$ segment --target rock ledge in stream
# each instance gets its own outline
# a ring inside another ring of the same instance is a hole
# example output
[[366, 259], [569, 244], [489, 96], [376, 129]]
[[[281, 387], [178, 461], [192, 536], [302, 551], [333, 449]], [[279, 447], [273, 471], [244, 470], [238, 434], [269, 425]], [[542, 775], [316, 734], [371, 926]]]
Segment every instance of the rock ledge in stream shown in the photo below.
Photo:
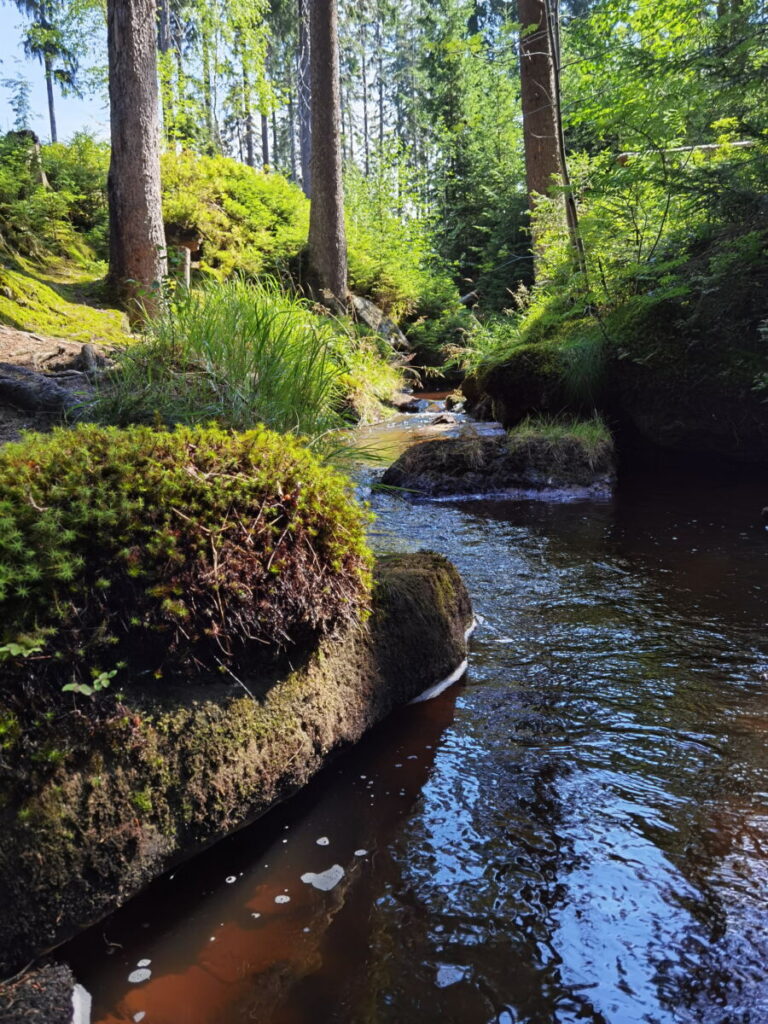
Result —
[[129, 687], [108, 717], [97, 723], [88, 715], [60, 709], [54, 723], [41, 723], [42, 735], [18, 729], [19, 695], [0, 691], [0, 721], [7, 726], [0, 762], [0, 977], [8, 975], [33, 957], [119, 906], [156, 876], [229, 832], [255, 819], [308, 781], [340, 745], [353, 742], [395, 708], [450, 674], [466, 657], [465, 631], [472, 620], [469, 598], [456, 569], [438, 554], [426, 552], [380, 558], [376, 571], [372, 614], [365, 623], [348, 627], [344, 635], [326, 640], [300, 664], [277, 679], [245, 678], [253, 698], [233, 683], [219, 680], [176, 687], [146, 683]]
[[607, 440], [587, 447], [578, 437], [565, 437], [554, 441], [542, 437], [510, 435], [433, 440], [416, 445], [405, 451], [385, 473], [381, 482], [412, 492], [415, 497], [443, 497], [482, 494], [513, 495], [520, 492], [539, 492], [544, 497], [549, 491], [600, 494], [609, 492], [615, 481], [614, 446]]

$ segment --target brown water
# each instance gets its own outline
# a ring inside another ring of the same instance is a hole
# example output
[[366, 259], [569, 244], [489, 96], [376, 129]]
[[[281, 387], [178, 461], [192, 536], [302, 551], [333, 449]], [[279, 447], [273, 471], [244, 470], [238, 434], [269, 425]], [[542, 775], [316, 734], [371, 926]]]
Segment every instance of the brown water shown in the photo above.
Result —
[[[757, 522], [768, 486], [643, 476], [621, 487], [613, 503], [510, 502], [413, 505], [391, 496], [374, 496], [380, 549], [435, 548], [460, 567], [483, 621], [474, 636], [467, 678], [434, 701], [404, 708], [322, 773], [300, 796], [164, 879], [65, 951], [94, 999], [94, 1022], [164, 1024], [304, 1024], [308, 1022], [603, 1024], [764, 1024], [768, 1019], [768, 718], [768, 535]], [[300, 878], [336, 866], [339, 881], [325, 892]], [[144, 959], [151, 977], [133, 984], [128, 977]]]

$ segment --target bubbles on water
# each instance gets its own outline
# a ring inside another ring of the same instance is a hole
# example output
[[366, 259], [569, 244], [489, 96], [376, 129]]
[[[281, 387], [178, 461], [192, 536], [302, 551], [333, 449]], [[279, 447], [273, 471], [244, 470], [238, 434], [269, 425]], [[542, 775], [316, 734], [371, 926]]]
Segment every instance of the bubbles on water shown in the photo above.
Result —
[[458, 965], [448, 964], [439, 964], [437, 968], [435, 983], [438, 988], [445, 988], [464, 980], [467, 972], [466, 968]]
[[360, 848], [354, 851], [354, 856], [358, 857], [362, 857], [368, 855], [368, 851], [365, 849]]
[[146, 1011], [139, 1011], [133, 1015], [133, 1021], [137, 1024], [144, 1019], [146, 1015]]
[[137, 962], [137, 967], [142, 968], [149, 967], [151, 963], [151, 959], [142, 959]]
[[257, 919], [261, 917], [261, 913], [259, 912], [252, 912], [251, 915], [252, 918]]
[[307, 872], [301, 876], [301, 881], [312, 886], [321, 891], [331, 891], [343, 878], [345, 873], [343, 868], [335, 863], [332, 867], [323, 872], [319, 873]]
[[327, 836], [323, 836], [316, 839], [316, 844], [320, 846], [328, 846], [330, 841]]
[[275, 897], [274, 902], [277, 904], [285, 904], [290, 902], [290, 896], [282, 894]]
[[229, 875], [225, 880], [227, 884], [233, 884], [236, 880], [236, 876], [234, 875]]
[[132, 984], [138, 984], [150, 979], [152, 972], [148, 968], [140, 968], [131, 972], [128, 976], [128, 982]]

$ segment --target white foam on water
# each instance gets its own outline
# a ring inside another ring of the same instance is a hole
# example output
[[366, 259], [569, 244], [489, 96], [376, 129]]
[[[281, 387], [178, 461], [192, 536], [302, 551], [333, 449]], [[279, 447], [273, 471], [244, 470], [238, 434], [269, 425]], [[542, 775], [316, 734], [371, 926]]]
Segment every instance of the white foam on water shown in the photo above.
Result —
[[225, 880], [227, 884], [233, 884], [236, 880], [236, 876], [232, 875], [229, 875]]
[[316, 839], [316, 844], [320, 846], [328, 846], [330, 841], [328, 837], [324, 836]]
[[128, 977], [128, 982], [132, 984], [138, 984], [150, 979], [152, 972], [148, 968], [140, 968], [131, 972]]
[[354, 853], [355, 856], [360, 857], [366, 856], [368, 852], [366, 849], [362, 849], [355, 850]]
[[312, 886], [321, 891], [331, 891], [343, 878], [345, 873], [343, 868], [335, 863], [332, 867], [323, 872], [319, 873], [307, 872], [301, 876], [301, 881]]
[[445, 690], [463, 676], [467, 669], [468, 661], [465, 659], [448, 677], [436, 684], [428, 688], [409, 703], [413, 704], [433, 699], [438, 696]]
[[251, 914], [252, 918], [256, 919], [260, 918], [261, 914], [258, 912], [252, 912]]
[[279, 904], [284, 904], [290, 902], [290, 896], [284, 895], [279, 895], [275, 897], [274, 903]]
[[448, 965], [438, 965], [435, 983], [438, 988], [446, 988], [463, 980], [466, 974], [466, 968], [459, 966], [450, 964]]
[[72, 993], [72, 1005], [73, 1011], [72, 1024], [90, 1024], [91, 1018], [92, 998], [90, 994], [81, 984], [77, 983], [74, 987]]
[[139, 1011], [133, 1015], [133, 1021], [137, 1024], [144, 1019], [146, 1015], [146, 1011]]
[[142, 968], [151, 966], [151, 959], [142, 959], [137, 962], [137, 967]]

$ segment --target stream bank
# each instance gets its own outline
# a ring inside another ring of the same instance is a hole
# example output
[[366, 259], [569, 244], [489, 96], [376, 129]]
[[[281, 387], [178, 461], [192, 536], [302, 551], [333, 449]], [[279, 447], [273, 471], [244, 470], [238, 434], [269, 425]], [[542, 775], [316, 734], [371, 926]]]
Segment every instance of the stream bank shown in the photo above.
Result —
[[[94, 997], [93, 1024], [188, 1024], [231, 1024], [253, 1018], [265, 1024], [303, 1024], [318, 1018], [340, 1024], [459, 1021], [463, 1024], [755, 1024], [768, 1016], [768, 931], [763, 895], [768, 869], [768, 794], [765, 608], [768, 549], [758, 510], [765, 501], [760, 481], [742, 477], [651, 472], [620, 478], [615, 496], [604, 500], [411, 503], [391, 493], [374, 493], [374, 542], [380, 551], [440, 550], [460, 568], [482, 621], [473, 638], [468, 676], [432, 701], [400, 709], [257, 826], [210, 848], [62, 952]], [[429, 437], [427, 417], [381, 426], [379, 442], [394, 457], [413, 431]], [[345, 872], [327, 893], [307, 882], [337, 863]], [[151, 977], [128, 980], [144, 959]]]
[[471, 608], [457, 571], [442, 557], [424, 552], [378, 560], [373, 609], [365, 623], [346, 627], [342, 636], [326, 638], [308, 658], [276, 679], [245, 678], [243, 686], [221, 682], [188, 683], [175, 689], [146, 684], [129, 687], [111, 716], [95, 730], [87, 717], [73, 713], [58, 723], [55, 750], [11, 736], [13, 750], [5, 750], [0, 836], [0, 901], [4, 917], [0, 941], [0, 969], [5, 975], [121, 904], [163, 871], [256, 817], [306, 783], [340, 746], [353, 742], [390, 711], [448, 675], [464, 660]]

